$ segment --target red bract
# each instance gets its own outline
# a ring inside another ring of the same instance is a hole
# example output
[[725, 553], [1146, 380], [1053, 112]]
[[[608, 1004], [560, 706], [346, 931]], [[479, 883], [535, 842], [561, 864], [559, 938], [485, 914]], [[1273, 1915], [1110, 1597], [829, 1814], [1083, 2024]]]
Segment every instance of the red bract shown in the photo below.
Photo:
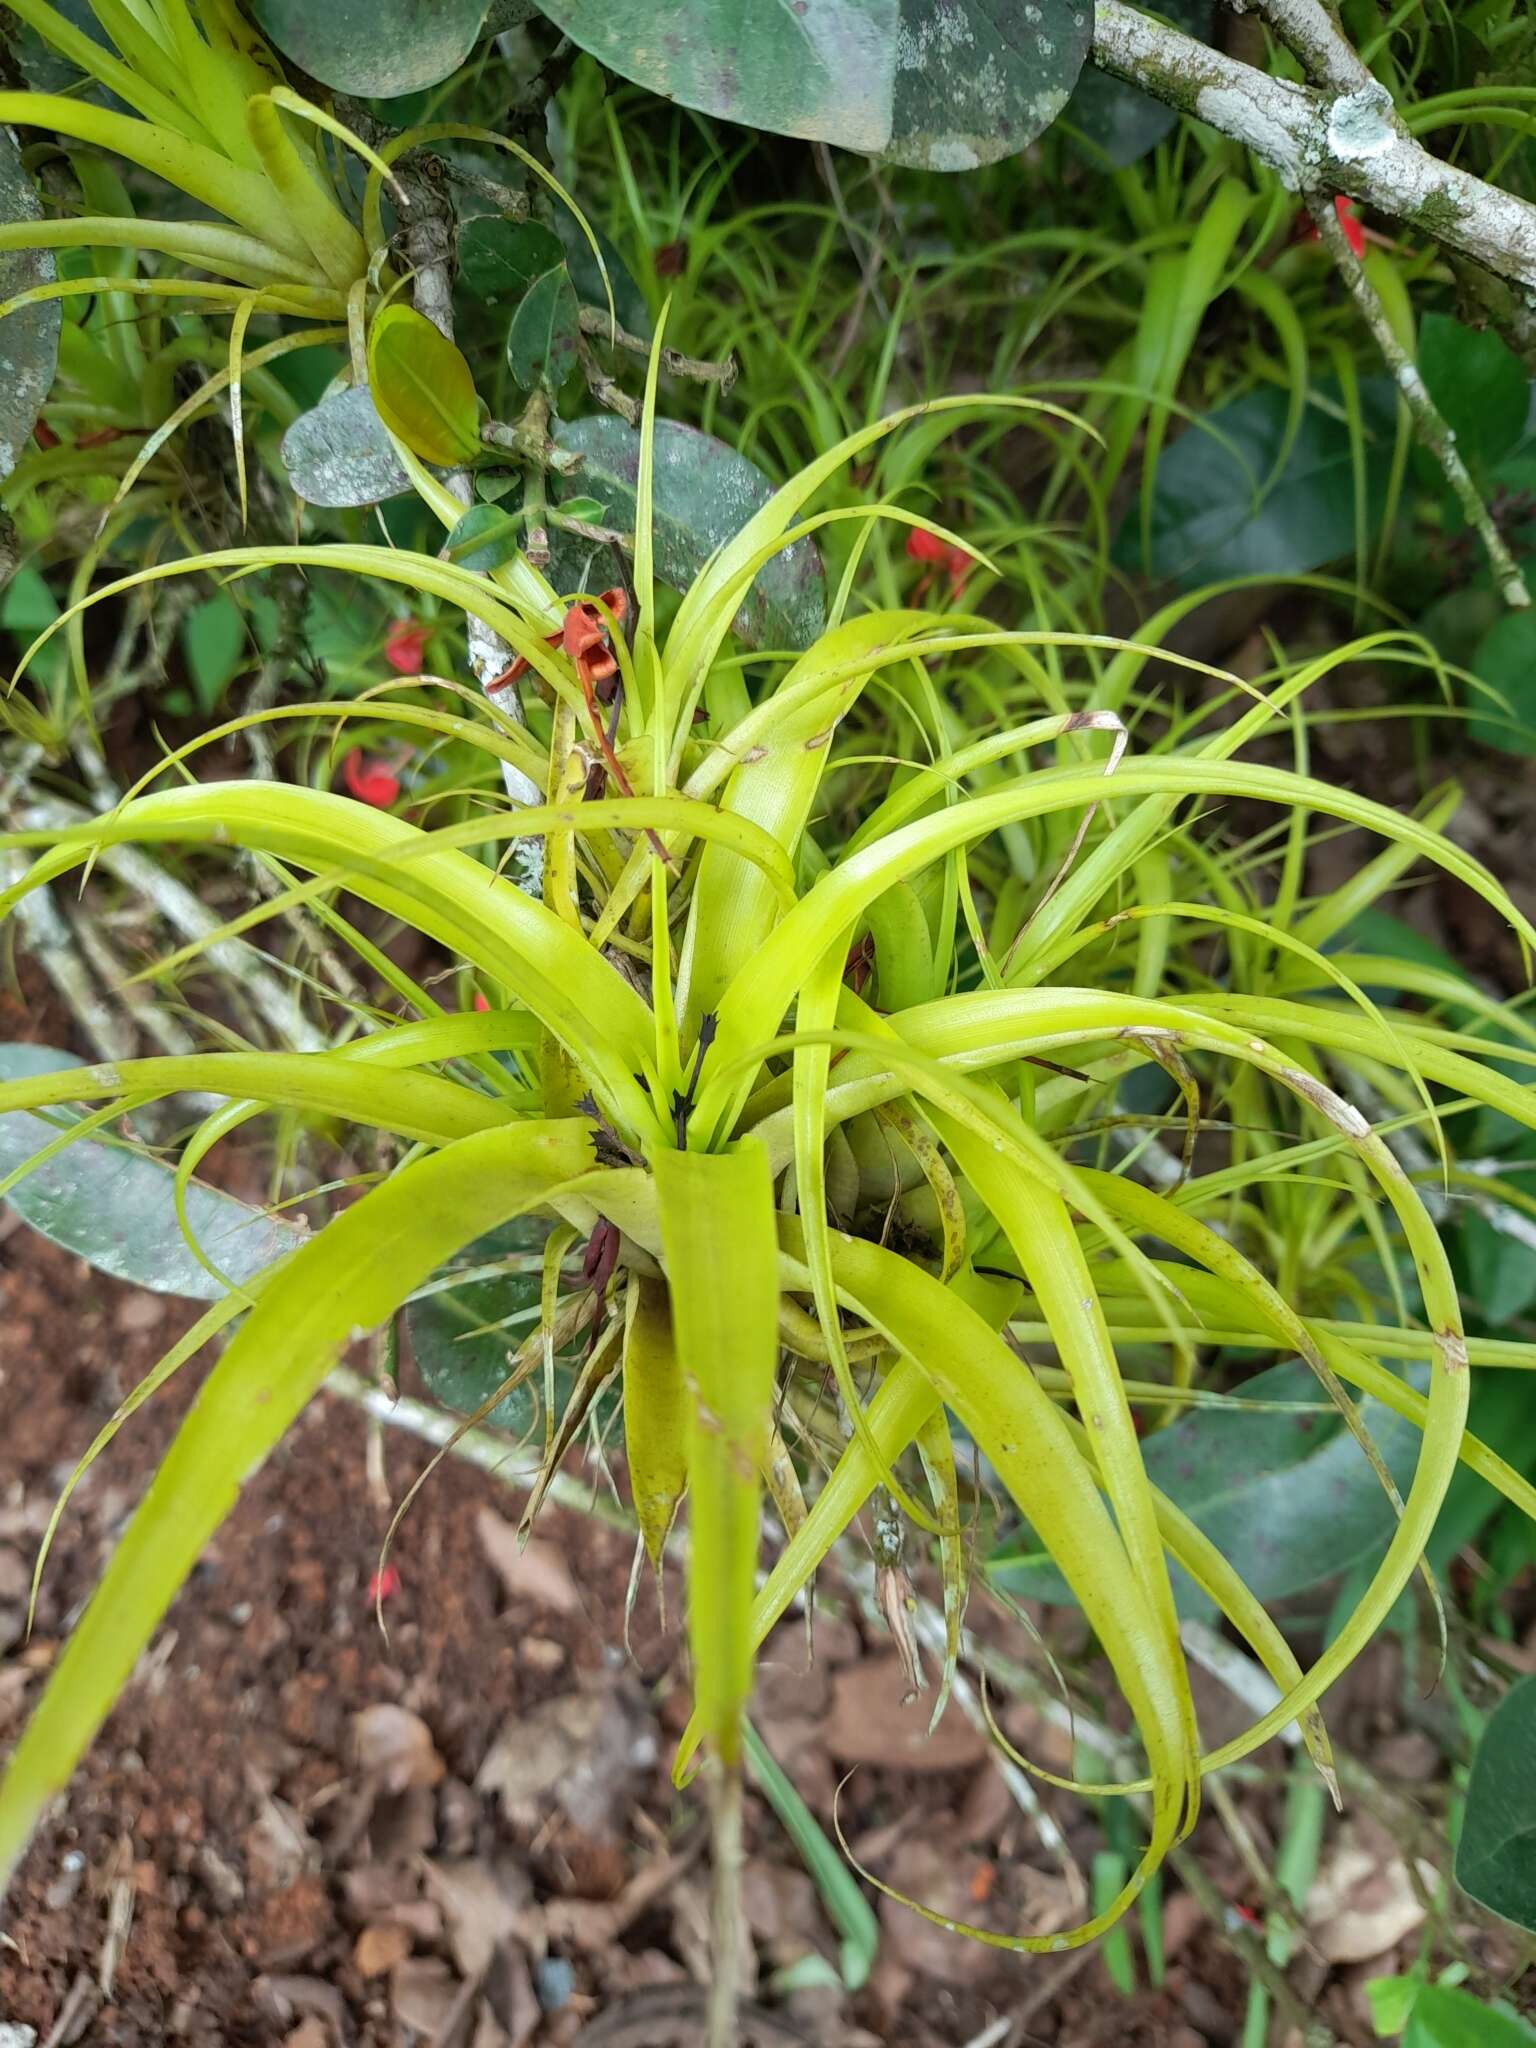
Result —
[[384, 760], [353, 749], [341, 761], [341, 779], [348, 793], [361, 802], [382, 809], [391, 808], [401, 795], [401, 782], [395, 770]]
[[[974, 564], [973, 559], [965, 549], [946, 543], [937, 535], [923, 528], [913, 527], [908, 530], [905, 553], [911, 559], [932, 565], [941, 565], [946, 569], [951, 596], [958, 596]], [[926, 574], [920, 581], [914, 595], [920, 597], [928, 587], [932, 576]]]
[[429, 629], [409, 617], [393, 621], [385, 642], [385, 657], [393, 669], [402, 674], [420, 674], [423, 665]]
[[[1346, 195], [1337, 195], [1333, 203], [1337, 219], [1352, 252], [1357, 260], [1363, 260], [1366, 240], [1365, 229], [1355, 213], [1353, 199]], [[1307, 219], [1304, 229], [1305, 239], [1319, 239], [1316, 223]]]

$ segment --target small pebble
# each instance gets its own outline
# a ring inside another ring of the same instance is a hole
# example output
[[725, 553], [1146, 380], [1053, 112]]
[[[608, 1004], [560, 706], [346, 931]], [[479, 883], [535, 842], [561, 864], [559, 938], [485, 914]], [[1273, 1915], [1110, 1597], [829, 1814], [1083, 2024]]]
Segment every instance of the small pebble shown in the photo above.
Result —
[[[557, 2011], [569, 2003], [575, 1988], [575, 1975], [571, 1964], [562, 1957], [550, 1956], [535, 1964], [533, 1973], [535, 1993], [540, 2007], [546, 2011]], [[0, 2041], [0, 2048], [5, 2048], [5, 2044]]]

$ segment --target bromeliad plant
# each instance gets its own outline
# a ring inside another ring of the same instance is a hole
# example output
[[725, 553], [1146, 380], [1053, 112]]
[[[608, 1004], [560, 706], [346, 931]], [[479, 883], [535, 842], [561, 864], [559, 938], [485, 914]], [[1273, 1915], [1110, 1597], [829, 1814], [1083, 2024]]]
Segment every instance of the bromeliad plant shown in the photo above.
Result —
[[[1445, 1252], [1413, 1178], [1335, 1077], [1405, 1093], [1412, 1118], [1469, 1098], [1532, 1125], [1528, 1047], [1382, 1008], [1300, 928], [1272, 939], [1303, 970], [1283, 993], [1169, 986], [1147, 911], [1264, 937], [1219, 873], [1200, 901], [1144, 900], [1174, 849], [1200, 870], [1183, 806], [1238, 796], [1374, 831], [1393, 862], [1433, 861], [1536, 938], [1487, 871], [1432, 827], [1310, 777], [1238, 758], [1325, 666], [1294, 672], [1218, 731], [1195, 726], [1160, 754], [1128, 753], [1125, 720], [1148, 650], [1100, 640], [1094, 681], [1064, 704], [1053, 662], [1073, 638], [900, 607], [856, 610], [853, 563], [813, 643], [778, 665], [732, 652], [730, 625], [763, 568], [820, 523], [801, 511], [820, 485], [909, 414], [865, 428], [804, 469], [710, 557], [662, 627], [653, 542], [654, 358], [636, 489], [633, 589], [567, 609], [523, 556], [485, 577], [439, 559], [365, 547], [241, 550], [141, 572], [325, 563], [433, 590], [503, 636], [549, 740], [418, 702], [400, 710], [405, 727], [479, 745], [543, 790], [545, 802], [418, 823], [305, 787], [196, 781], [143, 794], [45, 847], [0, 907], [115, 844], [240, 845], [304, 875], [281, 900], [325, 903], [343, 889], [423, 932], [469, 972], [492, 1007], [453, 1015], [394, 973], [417, 1014], [326, 1054], [221, 1052], [78, 1069], [0, 1088], [0, 1110], [93, 1105], [47, 1149], [56, 1153], [136, 1105], [194, 1088], [229, 1098], [183, 1153], [183, 1182], [219, 1136], [265, 1111], [293, 1110], [391, 1134], [406, 1147], [397, 1168], [279, 1262], [232, 1285], [155, 1373], [156, 1383], [221, 1331], [234, 1331], [106, 1570], [0, 1786], [0, 1862], [14, 1863], [235, 1494], [357, 1335], [383, 1324], [461, 1248], [515, 1217], [546, 1219], [540, 1328], [510, 1368], [516, 1378], [587, 1333], [574, 1390], [546, 1449], [557, 1460], [602, 1388], [619, 1384], [634, 1512], [655, 1564], [684, 1498], [695, 1709], [678, 1770], [704, 1745], [727, 1786], [737, 1772], [756, 1649], [878, 1487], [936, 1544], [944, 1566], [950, 1666], [958, 1653], [963, 1569], [955, 1438], [974, 1443], [1081, 1603], [1136, 1718], [1151, 1812], [1142, 1858], [1118, 1898], [1068, 1935], [981, 1937], [1015, 1949], [1068, 1948], [1112, 1926], [1197, 1816], [1203, 1777], [1296, 1720], [1321, 1771], [1331, 1770], [1317, 1704], [1409, 1584], [1458, 1460], [1534, 1512], [1532, 1488], [1465, 1428], [1472, 1362], [1532, 1363], [1519, 1348], [1468, 1343]], [[1370, 1453], [1354, 1396], [1363, 1391], [1421, 1426], [1424, 1445], [1389, 1546], [1348, 1623], [1308, 1670], [1215, 1546], [1149, 1483], [1116, 1343], [1165, 1343], [1173, 1392], [1189, 1387], [1200, 1346], [1225, 1331], [1305, 1359]], [[928, 704], [936, 666], [1000, 661], [1038, 698], [1029, 713], [892, 771], [840, 846], [817, 843], [835, 737], [866, 691]], [[1241, 1075], [1292, 1124], [1163, 1188], [1072, 1160], [1082, 1132], [1117, 1114], [1124, 1077], [1149, 1064], [1169, 1078], [1195, 1126], [1206, 1088]], [[1339, 1325], [1266, 1273], [1248, 1219], [1274, 1185], [1304, 1187], [1334, 1177], [1381, 1257], [1412, 1272], [1400, 1314]], [[1202, 1586], [1274, 1679], [1279, 1702], [1235, 1741], [1203, 1749], [1170, 1590], [1170, 1558]], [[807, 1502], [780, 1428], [786, 1403], [808, 1412], [829, 1373], [840, 1397], [831, 1470]], [[539, 896], [499, 874], [501, 851], [542, 840]], [[787, 1541], [755, 1591], [766, 1486]], [[372, 705], [266, 713], [267, 718], [378, 715]], [[973, 877], [1004, 870], [984, 925]], [[565, 1254], [585, 1239], [581, 1280], [564, 1284]], [[889, 503], [856, 518], [920, 521]], [[1393, 1365], [1427, 1366], [1424, 1392]]]

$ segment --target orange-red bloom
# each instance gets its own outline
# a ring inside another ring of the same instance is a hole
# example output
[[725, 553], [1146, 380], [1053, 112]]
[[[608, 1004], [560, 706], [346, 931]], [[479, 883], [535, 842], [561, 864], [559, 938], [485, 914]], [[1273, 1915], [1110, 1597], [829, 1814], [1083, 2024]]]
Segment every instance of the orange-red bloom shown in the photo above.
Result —
[[402, 785], [399, 776], [386, 760], [364, 754], [361, 750], [352, 750], [341, 761], [341, 779], [348, 793], [361, 802], [382, 809], [391, 808], [400, 797]]
[[391, 625], [384, 647], [385, 656], [391, 667], [401, 674], [415, 675], [421, 673], [430, 630], [410, 617], [395, 620]]

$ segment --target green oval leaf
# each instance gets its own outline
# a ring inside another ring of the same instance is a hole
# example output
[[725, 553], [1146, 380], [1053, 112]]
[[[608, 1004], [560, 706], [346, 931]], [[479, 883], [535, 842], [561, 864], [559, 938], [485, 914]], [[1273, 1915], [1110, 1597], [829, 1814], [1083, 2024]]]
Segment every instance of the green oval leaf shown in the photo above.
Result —
[[1454, 1869], [1457, 1882], [1476, 1902], [1529, 1931], [1536, 1932], [1536, 1677], [1526, 1677], [1513, 1686], [1488, 1722], [1473, 1761]]
[[280, 454], [295, 493], [309, 504], [330, 509], [363, 507], [402, 495], [412, 487], [367, 386], [355, 386], [330, 394], [290, 426], [282, 438]]
[[1473, 330], [1448, 315], [1430, 312], [1420, 321], [1417, 339], [1417, 364], [1432, 399], [1455, 434], [1462, 458], [1479, 474], [1515, 448], [1524, 434], [1530, 399], [1527, 375], [1520, 361], [1491, 329]]
[[[1113, 548], [1121, 564], [1186, 585], [1254, 573], [1272, 576], [1309, 571], [1351, 553], [1356, 545], [1354, 458], [1349, 428], [1336, 411], [1337, 386], [1322, 378], [1303, 413], [1298, 432], [1278, 476], [1269, 481], [1284, 443], [1288, 398], [1273, 388], [1252, 391], [1193, 422], [1159, 458], [1153, 493], [1149, 558], [1142, 559], [1140, 506], [1132, 504]], [[1384, 498], [1395, 430], [1396, 392], [1389, 379], [1372, 377], [1359, 382], [1364, 422], [1367, 510], [1373, 528]]]
[[939, 171], [967, 170], [1015, 152], [1044, 130], [1063, 109], [1087, 57], [1093, 29], [1091, 0], [814, 0], [814, 4], [764, 4], [764, 0], [540, 0], [544, 11], [573, 40], [619, 74], [682, 104], [745, 125], [832, 143], [901, 164]]
[[1536, 614], [1524, 610], [1506, 612], [1480, 642], [1470, 664], [1473, 675], [1499, 693], [1502, 705], [1479, 693], [1471, 699], [1473, 709], [1468, 728], [1472, 738], [1506, 753], [1527, 756], [1536, 755]]
[[398, 97], [437, 84], [461, 66], [479, 36], [489, 0], [321, 0], [251, 0], [249, 13], [279, 51], [315, 79], [341, 91], [376, 98]]
[[463, 354], [429, 320], [411, 308], [397, 304], [387, 307], [373, 320], [368, 343], [369, 387], [382, 422], [422, 459], [451, 467], [464, 463], [480, 453], [478, 406], [472, 373]]
[[[192, 1255], [181, 1232], [175, 1208], [173, 1170], [142, 1153], [93, 1135], [78, 1141], [17, 1183], [5, 1200], [32, 1228], [108, 1275], [152, 1291], [202, 1300], [220, 1299], [225, 1291]], [[211, 1187], [194, 1182], [188, 1192], [188, 1221], [206, 1256], [233, 1280], [243, 1283], [304, 1240], [302, 1231]], [[66, 1115], [14, 1111], [0, 1115], [0, 1174], [9, 1174], [57, 1136]], [[15, 1079], [84, 1065], [65, 1051], [28, 1044], [0, 1044], [0, 1079]]]
[[[61, 316], [60, 303], [56, 301], [26, 306], [0, 322], [0, 478], [12, 472], [35, 426], [55, 375]], [[0, 222], [35, 221], [41, 218], [40, 202], [23, 165], [18, 146], [10, 130], [0, 129]], [[0, 299], [55, 279], [55, 263], [51, 251], [22, 249], [0, 252]]]
[[[772, 494], [770, 483], [757, 467], [711, 436], [670, 420], [656, 421], [654, 451], [654, 537], [656, 574], [675, 588], [685, 589], [711, 554], [738, 531]], [[733, 630], [749, 645], [802, 649], [814, 640], [825, 623], [825, 589], [820, 557], [807, 537], [770, 559], [732, 622]], [[634, 529], [640, 434], [614, 415], [602, 414], [560, 423], [555, 436], [559, 445], [583, 455], [583, 465], [565, 484], [566, 495], [597, 498], [603, 509], [601, 523], [627, 533]]]
[[[613, 295], [614, 310], [619, 326], [632, 335], [649, 341], [654, 326], [645, 298], [616, 246], [600, 226], [590, 222]], [[557, 228], [571, 279], [579, 301], [607, 312], [608, 304], [602, 272], [578, 220], [569, 210], [561, 209], [557, 215]]]
[[562, 261], [562, 242], [551, 229], [536, 221], [515, 222], [493, 214], [469, 220], [461, 230], [458, 242], [458, 274], [471, 293], [490, 304], [515, 304], [536, 279]]
[[476, 573], [488, 573], [506, 563], [518, 549], [522, 520], [491, 504], [477, 504], [464, 513], [451, 530], [441, 551], [443, 558]]
[[506, 349], [508, 364], [517, 383], [526, 390], [541, 385], [552, 392], [558, 390], [574, 366], [579, 328], [579, 307], [569, 274], [563, 261], [534, 280], [519, 303], [508, 330]]
[[[508, 1376], [510, 1356], [538, 1322], [540, 1273], [537, 1261], [546, 1227], [529, 1219], [521, 1219], [472, 1243], [452, 1266], [435, 1276], [433, 1291], [412, 1302], [406, 1312], [407, 1329], [418, 1370], [432, 1396], [455, 1413], [471, 1416]], [[521, 1436], [531, 1428], [540, 1410], [541, 1386], [531, 1379], [507, 1396], [484, 1419], [485, 1424]], [[445, 1288], [436, 1285], [456, 1272], [467, 1273], [522, 1254], [530, 1261], [527, 1272], [503, 1273]]]

